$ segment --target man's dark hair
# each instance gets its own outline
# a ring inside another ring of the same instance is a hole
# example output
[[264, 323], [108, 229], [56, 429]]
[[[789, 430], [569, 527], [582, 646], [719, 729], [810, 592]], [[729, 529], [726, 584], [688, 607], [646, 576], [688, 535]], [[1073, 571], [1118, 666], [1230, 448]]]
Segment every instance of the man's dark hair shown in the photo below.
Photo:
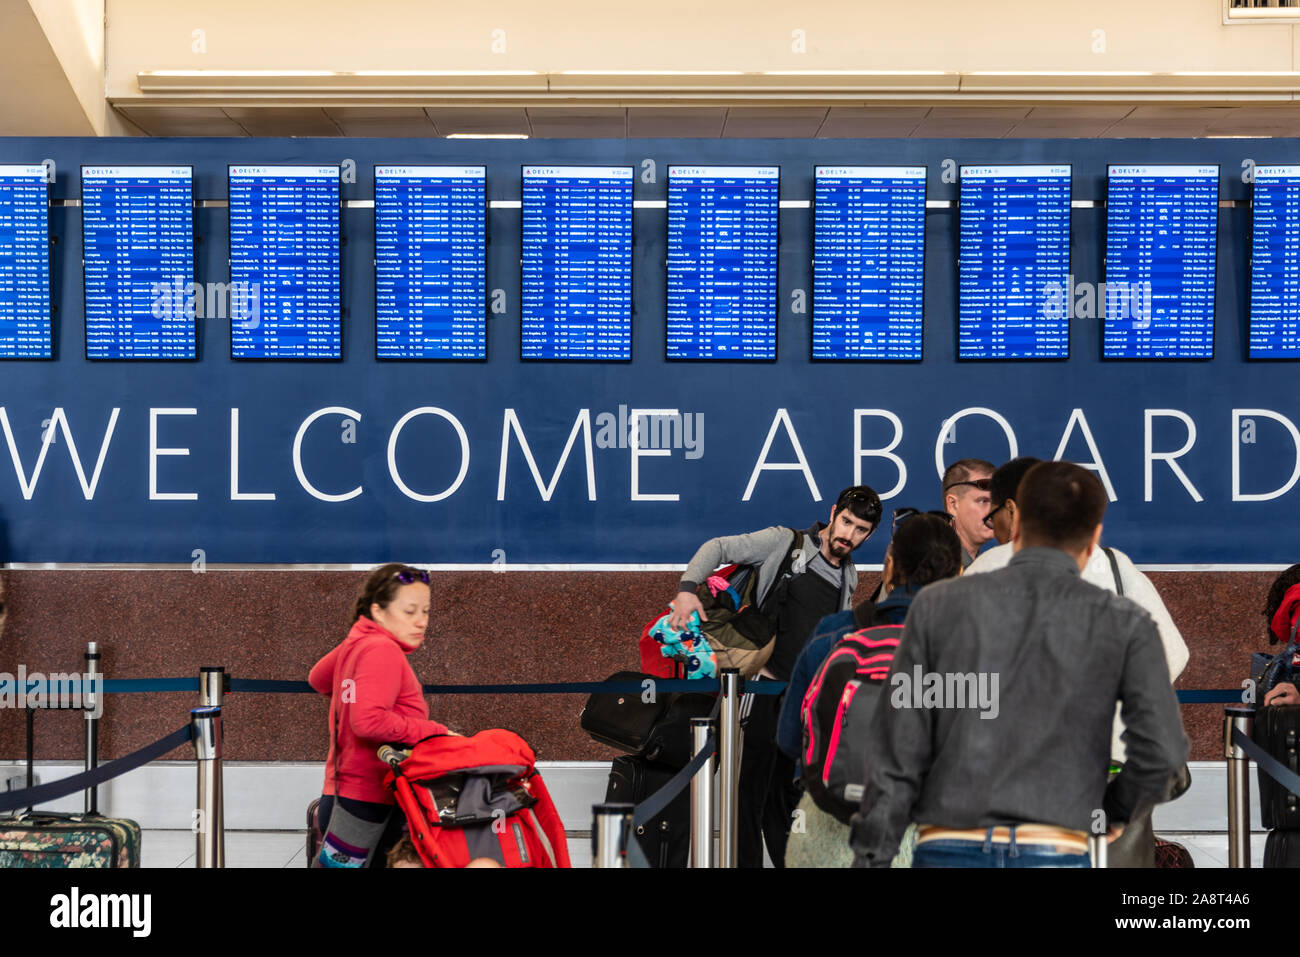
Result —
[[881, 519], [883, 508], [881, 501], [877, 493], [868, 486], [864, 485], [847, 487], [839, 494], [835, 506], [837, 512], [843, 508], [848, 508], [852, 514], [861, 520], [871, 522], [873, 529], [879, 525]]
[[1270, 587], [1263, 612], [1269, 632], [1270, 642], [1276, 642], [1277, 638], [1272, 632], [1271, 627], [1272, 619], [1282, 604], [1286, 592], [1293, 586], [1300, 583], [1300, 564], [1295, 564], [1279, 574]]
[[1033, 466], [1024, 476], [1018, 487], [1016, 501], [1019, 511], [1022, 544], [1026, 546], [1047, 546], [1075, 552], [1087, 546], [1097, 526], [1101, 524], [1107, 501], [1102, 485], [1092, 473], [1075, 463], [1063, 462], [1043, 462]]
[[1030, 468], [1043, 460], [1033, 457], [1023, 456], [1011, 460], [998, 468], [992, 475], [990, 493], [992, 507], [1001, 507], [1009, 499], [1017, 501], [1016, 492], [1021, 481]]
[[889, 546], [893, 564], [892, 585], [918, 587], [943, 579], [955, 577], [961, 572], [961, 543], [950, 523], [935, 515], [922, 513], [909, 516], [905, 521], [899, 523]]
[[987, 461], [973, 458], [967, 458], [955, 462], [948, 466], [943, 475], [941, 483], [941, 503], [946, 509], [946, 494], [950, 487], [956, 484], [970, 480], [973, 475], [980, 473], [994, 473], [995, 465]]

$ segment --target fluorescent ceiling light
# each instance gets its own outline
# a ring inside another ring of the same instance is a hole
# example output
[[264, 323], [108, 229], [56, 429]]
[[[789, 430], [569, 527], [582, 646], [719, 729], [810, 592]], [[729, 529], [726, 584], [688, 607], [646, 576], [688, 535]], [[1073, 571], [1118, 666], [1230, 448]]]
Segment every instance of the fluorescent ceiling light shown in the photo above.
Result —
[[340, 73], [336, 75], [345, 76], [349, 75], [375, 77], [425, 77], [434, 78], [446, 76], [534, 76], [541, 75], [539, 71], [523, 70], [455, 70], [433, 71], [411, 70], [362, 70], [349, 73]]
[[445, 138], [452, 139], [528, 139], [530, 134], [516, 133], [453, 133], [446, 134]]
[[968, 71], [965, 75], [976, 76], [1053, 77], [1132, 77], [1161, 75], [1151, 71], [1012, 71], [1000, 70], [998, 71]]
[[762, 75], [773, 76], [848, 76], [881, 77], [938, 76], [955, 75], [936, 70], [772, 70], [770, 71], [761, 71]]
[[414, 70], [371, 70], [349, 71], [315, 70], [155, 70], [145, 71], [141, 75], [173, 77], [286, 77], [290, 78], [307, 77], [425, 77], [434, 78], [448, 76], [534, 76], [541, 75], [538, 71], [522, 70], [452, 70], [436, 71]]
[[324, 77], [344, 75], [336, 71], [322, 70], [157, 70], [146, 71], [141, 75], [152, 76], [179, 77], [222, 77], [226, 76], [241, 77]]
[[573, 76], [741, 76], [745, 75], [744, 71], [724, 70], [566, 70], [559, 71], [560, 75]]

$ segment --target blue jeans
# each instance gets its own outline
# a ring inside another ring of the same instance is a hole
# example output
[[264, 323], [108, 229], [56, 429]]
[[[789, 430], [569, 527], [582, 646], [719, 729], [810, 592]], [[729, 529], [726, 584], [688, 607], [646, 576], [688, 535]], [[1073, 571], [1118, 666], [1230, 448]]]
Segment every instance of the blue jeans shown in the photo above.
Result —
[[985, 840], [936, 840], [919, 843], [914, 849], [912, 868], [1030, 868], [1045, 867], [1068, 868], [1089, 868], [1091, 864], [1089, 853], [1061, 853], [1054, 845], [1016, 844], [1016, 826], [1010, 826], [1010, 843], [992, 841], [994, 828], [988, 828]]

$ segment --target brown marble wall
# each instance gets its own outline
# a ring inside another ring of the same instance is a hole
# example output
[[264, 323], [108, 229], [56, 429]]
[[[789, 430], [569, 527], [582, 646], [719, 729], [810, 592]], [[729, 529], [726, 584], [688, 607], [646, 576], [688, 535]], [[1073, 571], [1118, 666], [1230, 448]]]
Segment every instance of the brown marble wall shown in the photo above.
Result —
[[[362, 573], [291, 571], [190, 571], [6, 570], [8, 619], [0, 644], [0, 673], [80, 671], [87, 640], [100, 641], [105, 675], [114, 678], [195, 676], [202, 665], [222, 665], [235, 677], [304, 680], [312, 664], [343, 638]], [[636, 641], [643, 624], [670, 599], [678, 576], [672, 573], [473, 573], [438, 573], [434, 584], [431, 636], [411, 660], [422, 682], [445, 684], [598, 680], [617, 670], [637, 668]], [[1245, 675], [1250, 652], [1266, 648], [1261, 606], [1274, 573], [1151, 573], [1192, 652], [1179, 688], [1236, 688]], [[544, 760], [603, 759], [614, 753], [584, 736], [577, 723], [585, 696], [441, 696], [432, 702], [432, 715], [462, 732], [503, 725], [524, 733]], [[226, 700], [226, 758], [237, 760], [323, 760], [327, 744], [325, 698], [301, 694], [233, 694]], [[197, 700], [194, 694], [111, 694], [101, 727], [101, 760], [125, 754], [183, 725]], [[44, 711], [36, 716], [38, 758], [80, 758], [84, 748], [79, 714]], [[1221, 758], [1222, 705], [1186, 705], [1182, 711], [1196, 760]], [[23, 713], [0, 708], [0, 758], [20, 758], [23, 752]], [[860, 596], [874, 587], [876, 575], [865, 574]]]

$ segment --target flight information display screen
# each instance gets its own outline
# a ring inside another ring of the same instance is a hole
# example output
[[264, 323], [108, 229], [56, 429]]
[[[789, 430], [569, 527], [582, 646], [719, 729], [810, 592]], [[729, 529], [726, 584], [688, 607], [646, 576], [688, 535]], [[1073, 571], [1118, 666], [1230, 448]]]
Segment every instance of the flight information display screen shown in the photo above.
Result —
[[1207, 359], [1213, 357], [1218, 186], [1218, 166], [1111, 166], [1108, 171], [1103, 357], [1118, 359]]
[[145, 167], [82, 166], [83, 277], [86, 354], [88, 359], [196, 359], [193, 205], [193, 178], [191, 166]]
[[233, 359], [338, 359], [342, 357], [340, 282], [340, 169], [338, 165], [308, 166], [233, 166], [229, 167], [230, 266], [231, 283], [231, 343]]
[[958, 358], [963, 359], [1063, 359], [1069, 356], [1069, 305], [1066, 301], [1069, 282], [1071, 171], [1070, 165], [993, 165], [960, 167], [958, 322]]
[[779, 167], [750, 167], [670, 166], [668, 171], [667, 238], [667, 358], [676, 359], [769, 360], [776, 359], [776, 305], [779, 203]]
[[0, 358], [37, 359], [52, 358], [48, 183], [43, 165], [0, 165]]
[[486, 359], [486, 169], [482, 166], [380, 166], [375, 168], [375, 267], [376, 353], [380, 359]]
[[526, 166], [522, 170], [521, 356], [525, 359], [580, 360], [631, 360], [633, 167]]
[[1254, 359], [1300, 359], [1300, 166], [1256, 166], [1254, 173], [1248, 347], [1248, 357]]
[[920, 360], [922, 356], [926, 167], [866, 167], [818, 166], [815, 171], [812, 336], [812, 358], [831, 360]]

